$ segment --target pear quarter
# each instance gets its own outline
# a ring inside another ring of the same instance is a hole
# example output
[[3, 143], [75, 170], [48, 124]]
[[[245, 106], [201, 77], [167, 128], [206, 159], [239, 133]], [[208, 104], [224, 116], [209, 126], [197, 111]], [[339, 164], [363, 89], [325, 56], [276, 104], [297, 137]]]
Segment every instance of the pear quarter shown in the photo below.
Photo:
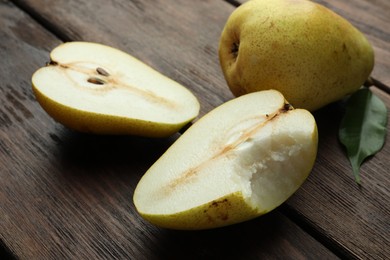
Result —
[[245, 95], [221, 105], [202, 118], [186, 131], [146, 173], [140, 181], [134, 194], [134, 203], [140, 214], [153, 223], [165, 227], [185, 229], [210, 228], [240, 222], [268, 212], [278, 206], [296, 191], [310, 173], [315, 160], [317, 148], [317, 131], [314, 118], [308, 111], [300, 109], [295, 110], [286, 104], [283, 96], [278, 91], [270, 90]]

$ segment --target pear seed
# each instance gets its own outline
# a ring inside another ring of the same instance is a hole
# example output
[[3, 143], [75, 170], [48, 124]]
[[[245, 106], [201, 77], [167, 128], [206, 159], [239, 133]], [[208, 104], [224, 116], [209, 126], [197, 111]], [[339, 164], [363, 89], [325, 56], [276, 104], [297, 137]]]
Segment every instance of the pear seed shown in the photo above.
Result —
[[98, 74], [102, 75], [103, 76], [109, 76], [110, 74], [104, 69], [100, 67], [99, 66], [96, 70]]
[[104, 85], [106, 82], [99, 78], [93, 77], [92, 77], [87, 80], [90, 84], [91, 83], [98, 85]]

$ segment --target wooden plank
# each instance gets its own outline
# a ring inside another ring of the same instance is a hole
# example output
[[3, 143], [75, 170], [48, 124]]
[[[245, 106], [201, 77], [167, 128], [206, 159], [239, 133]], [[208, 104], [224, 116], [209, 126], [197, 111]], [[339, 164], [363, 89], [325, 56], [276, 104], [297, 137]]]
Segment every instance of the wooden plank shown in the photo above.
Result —
[[[144, 222], [135, 211], [131, 201], [134, 188], [144, 172], [169, 146], [177, 137], [162, 139], [110, 136], [98, 136], [75, 133], [53, 122], [38, 105], [32, 94], [30, 80], [32, 73], [47, 61], [49, 51], [60, 42], [10, 3], [2, 1], [0, 5], [0, 22], [3, 26], [1, 32], [0, 53], [3, 61], [0, 65], [2, 80], [0, 87], [0, 166], [0, 240], [16, 258], [25, 259], [161, 259], [242, 257], [251, 259], [260, 258], [314, 259], [321, 258], [333, 259], [337, 257], [285, 217], [276, 211], [262, 218], [222, 229], [196, 232], [183, 232], [160, 229]], [[158, 64], [180, 78], [191, 65], [181, 69], [182, 64], [159, 60], [168, 57], [151, 55], [152, 64]], [[161, 18], [180, 15], [191, 7], [184, 2], [174, 8], [161, 6]], [[190, 10], [203, 15], [210, 8], [216, 8], [215, 3], [194, 4]], [[195, 42], [187, 47], [190, 53], [183, 53], [184, 57], [195, 55], [200, 44]], [[116, 36], [107, 37], [111, 43], [124, 47], [120, 35], [122, 31]], [[185, 80], [194, 88], [204, 79], [193, 76]], [[154, 44], [156, 54], [170, 47], [157, 40]], [[203, 69], [212, 71], [209, 60], [203, 57], [198, 61]], [[80, 6], [63, 6], [64, 14], [70, 14]], [[113, 17], [121, 10], [129, 10], [132, 3], [126, 2], [122, 8], [108, 16]], [[174, 33], [183, 37], [188, 33], [188, 28]], [[209, 96], [215, 103], [221, 102], [220, 98], [212, 99], [216, 93]], [[90, 26], [90, 30], [97, 32], [99, 27]], [[160, 24], [160, 20], [151, 20], [152, 24]], [[139, 54], [148, 56], [140, 49]], [[211, 101], [201, 99], [204, 104]], [[137, 21], [128, 20], [126, 24]], [[75, 25], [81, 21], [74, 20]], [[215, 81], [206, 86], [212, 86]]]
[[[349, 256], [364, 257], [379, 257], [387, 254], [389, 242], [386, 236], [388, 230], [389, 194], [388, 190], [389, 184], [388, 175], [389, 163], [387, 159], [389, 151], [388, 143], [380, 153], [365, 164], [362, 169], [363, 189], [359, 190], [353, 181], [348, 162], [345, 158], [343, 149], [337, 141], [337, 129], [340, 118], [341, 108], [336, 104], [316, 113], [319, 125], [321, 142], [317, 165], [308, 181], [302, 188], [287, 204], [291, 210], [291, 215], [296, 215], [314, 230], [326, 235], [322, 238], [338, 244], [338, 250]], [[173, 10], [160, 7], [155, 9], [154, 21], [137, 23], [137, 13], [128, 13], [130, 2], [124, 14], [118, 11], [116, 15], [122, 24], [137, 24], [136, 28], [128, 30], [111, 31], [107, 28], [113, 25], [108, 19], [104, 17], [101, 25], [90, 28], [94, 20], [90, 17], [78, 16], [67, 18], [67, 13], [72, 13], [68, 6], [59, 6], [56, 13], [49, 9], [42, 8], [37, 1], [34, 1], [35, 9], [73, 39], [77, 39], [83, 34], [81, 39], [98, 41], [105, 37], [108, 43], [116, 44], [126, 50], [137, 50], [132, 54], [137, 55], [170, 76], [183, 83], [187, 82], [189, 87], [198, 93], [204, 106], [203, 113], [229, 96], [226, 92], [225, 85], [220, 74], [209, 75], [206, 71], [217, 72], [218, 64], [215, 52], [219, 34], [212, 30], [223, 27], [223, 22], [231, 10], [227, 11], [223, 8], [207, 10], [191, 9], [198, 13], [198, 18], [193, 14], [179, 17], [182, 24], [182, 30], [166, 37], [176, 36], [176, 41], [181, 43], [174, 48], [167, 47], [165, 52], [158, 52], [160, 46], [168, 46], [172, 39], [167, 39], [161, 34], [161, 30], [152, 29], [156, 25], [171, 28], [178, 16], [174, 14]], [[192, 25], [197, 27], [192, 32], [212, 47], [210, 53], [202, 52], [197, 41], [193, 43], [182, 38], [193, 38], [184, 36], [180, 37], [181, 33], [186, 32], [185, 28]], [[203, 72], [185, 74], [193, 63], [193, 57], [197, 57], [196, 66], [201, 66]], [[220, 99], [217, 94], [209, 99], [208, 94], [215, 85], [225, 98]], [[207, 81], [212, 82], [211, 86], [198, 89], [201, 76], [207, 77]], [[185, 48], [189, 51], [184, 53], [186, 62], [175, 56], [177, 52], [182, 53]], [[163, 13], [173, 19], [168, 22], [163, 22]], [[144, 12], [148, 12], [152, 6], [144, 2]], [[179, 3], [179, 10], [185, 10], [187, 3]], [[123, 43], [123, 38], [131, 39], [131, 43]], [[201, 9], [205, 5], [209, 8], [208, 4], [202, 4], [196, 7]], [[197, 20], [207, 21], [197, 25]], [[169, 60], [173, 54], [175, 63]], [[168, 61], [170, 66], [160, 60]], [[143, 45], [148, 48], [136, 48]], [[159, 41], [151, 42], [154, 38]], [[182, 46], [183, 43], [191, 45]], [[145, 54], [151, 52], [150, 56]], [[213, 12], [218, 9], [218, 13]], [[149, 35], [144, 34], [149, 31]]]
[[[316, 114], [319, 121], [321, 134], [321, 144], [317, 165], [311, 177], [302, 189], [290, 200], [288, 204], [296, 214], [318, 232], [326, 234], [325, 239], [335, 242], [339, 245], [338, 250], [350, 256], [375, 256], [387, 251], [378, 250], [384, 244], [373, 237], [383, 238], [386, 225], [380, 229], [376, 229], [377, 223], [387, 223], [386, 213], [389, 209], [382, 203], [388, 201], [389, 196], [386, 190], [376, 186], [388, 187], [388, 180], [383, 179], [388, 168], [388, 163], [385, 158], [388, 150], [388, 145], [376, 158], [381, 166], [377, 169], [377, 164], [365, 164], [363, 176], [370, 176], [368, 180], [363, 178], [364, 187], [370, 190], [369, 195], [364, 194], [356, 198], [356, 186], [352, 180], [347, 161], [343, 156], [343, 150], [337, 142], [336, 134], [339, 118], [332, 118], [333, 115], [339, 116], [340, 109], [332, 106]], [[131, 28], [129, 32], [121, 31], [109, 31], [106, 27], [84, 28], [92, 23], [93, 18], [83, 17], [77, 19], [73, 16], [66, 21], [66, 13], [71, 13], [67, 6], [56, 7], [58, 13], [52, 13], [49, 9], [39, 8], [39, 2], [34, 2], [36, 10], [40, 10], [44, 16], [55, 24], [60, 29], [70, 34], [69, 38], [75, 38], [87, 32], [87, 40], [99, 39], [104, 36], [110, 39], [114, 44], [123, 42], [123, 38], [135, 39], [135, 46], [140, 39], [146, 39], [144, 45], [153, 50], [159, 49], [160, 42], [170, 42], [160, 35], [160, 31], [150, 30], [153, 25], [142, 23], [137, 29]], [[208, 32], [196, 31], [196, 35], [203, 38], [211, 46], [215, 46], [219, 35], [213, 31], [216, 25], [208, 25], [213, 22], [205, 22], [198, 26], [195, 20], [213, 21], [222, 28], [224, 22], [221, 13], [227, 16], [231, 10], [227, 11], [223, 8], [219, 8], [217, 14], [213, 13], [207, 18], [202, 17], [208, 15], [208, 11], [195, 9], [202, 18], [185, 16], [192, 21], [180, 20], [183, 24], [192, 25], [203, 28]], [[150, 56], [144, 56], [148, 61], [177, 80], [184, 82], [181, 71], [188, 71], [187, 66], [191, 66], [191, 60], [179, 63], [172, 63], [167, 67], [161, 64], [161, 59], [169, 59], [169, 55], [175, 55], [174, 49], [167, 48], [167, 52], [157, 52]], [[196, 47], [188, 48], [190, 54], [185, 52], [186, 57], [197, 57], [198, 66], [204, 66], [202, 71], [216, 71], [218, 66], [215, 52], [210, 52], [204, 57], [198, 54], [202, 48]], [[195, 83], [189, 82], [189, 87], [196, 91], [204, 91], [201, 95], [203, 105], [215, 100], [218, 102], [207, 105], [211, 107], [218, 104], [222, 100], [214, 99], [203, 99], [203, 94], [207, 96], [210, 90], [206, 88], [198, 90], [199, 74], [187, 74]], [[344, 213], [353, 214], [349, 218], [342, 214], [337, 214], [340, 209], [339, 203], [343, 205], [355, 204], [357, 199], [364, 212], [373, 209], [378, 219], [374, 219], [370, 214], [356, 214], [356, 209], [345, 209]], [[118, 11], [117, 15], [122, 24], [135, 24], [137, 15], [122, 14]], [[168, 13], [173, 20], [178, 17], [163, 8], [158, 8], [154, 17], [164, 18], [159, 12]], [[221, 93], [225, 93], [221, 82], [223, 82], [220, 75], [213, 75], [216, 85], [221, 86]], [[168, 23], [154, 21], [154, 26], [162, 24], [169, 28]], [[328, 222], [336, 222], [345, 223], [349, 225], [338, 224], [336, 231], [334, 225]], [[157, 38], [161, 40], [149, 44], [152, 38]], [[143, 57], [142, 47], [136, 54]], [[178, 44], [179, 53], [183, 50], [184, 46]], [[326, 206], [318, 207], [318, 201], [323, 202]], [[355, 228], [360, 229], [358, 233], [350, 232]], [[175, 41], [190, 43], [180, 38]], [[372, 202], [372, 197], [379, 198], [376, 202]], [[104, 20], [103, 24], [111, 24], [108, 20]], [[145, 36], [143, 31], [147, 31], [151, 34]], [[133, 41], [129, 46], [124, 48], [133, 48]], [[304, 207], [310, 202], [313, 207]], [[142, 3], [147, 6], [146, 11], [150, 8], [147, 3]], [[369, 234], [367, 238], [362, 237], [365, 233]], [[384, 243], [388, 245], [388, 240], [384, 239]], [[185, 7], [187, 3], [179, 3]], [[357, 227], [352, 223], [360, 223]], [[63, 24], [73, 24], [67, 27]], [[209, 64], [210, 69], [204, 64]], [[173, 70], [176, 74], [170, 74]], [[211, 77], [207, 73], [205, 77]], [[324, 197], [330, 200], [324, 201]], [[332, 190], [339, 191], [331, 193]], [[301, 203], [306, 200], [306, 204]], [[382, 185], [378, 184], [383, 181]]]
[[[352, 170], [346, 157], [344, 148], [338, 141], [338, 128], [344, 108], [339, 102], [315, 113], [319, 129], [320, 140], [318, 158], [313, 171], [308, 180], [295, 195], [287, 202], [290, 216], [297, 218], [309, 225], [312, 229], [320, 233], [320, 240], [336, 242], [335, 251], [352, 258], [373, 259], [386, 259], [390, 254], [390, 237], [388, 236], [390, 228], [390, 186], [389, 182], [390, 156], [390, 142], [387, 141], [381, 151], [362, 165], [361, 170], [362, 184], [360, 188], [354, 181]], [[390, 108], [390, 96], [379, 89], [372, 88], [375, 94], [384, 101], [388, 109]], [[390, 114], [388, 120], [390, 123]]]
[[[389, 29], [390, 23], [390, 17], [389, 13], [390, 7], [390, 1], [386, 0], [377, 0], [373, 1], [369, 0], [347, 0], [343, 1], [335, 0], [315, 0], [313, 1], [323, 5], [334, 11], [349, 21], [361, 31], [365, 34], [374, 47], [375, 57], [376, 61], [372, 76], [383, 84], [380, 85], [387, 86], [388, 92], [390, 89], [390, 33]], [[247, 1], [248, 0], [239, 0], [235, 1], [238, 5]]]

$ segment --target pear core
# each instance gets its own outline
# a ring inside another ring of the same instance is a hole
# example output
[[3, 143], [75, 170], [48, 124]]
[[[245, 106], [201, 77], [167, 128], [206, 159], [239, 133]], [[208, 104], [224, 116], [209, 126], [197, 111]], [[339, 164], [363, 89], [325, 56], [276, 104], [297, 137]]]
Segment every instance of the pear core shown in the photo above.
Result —
[[57, 46], [50, 54], [50, 62], [44, 67], [36, 71], [32, 77], [33, 89], [39, 103], [54, 119], [71, 128], [80, 131], [107, 134], [132, 134], [155, 137], [170, 136], [198, 115], [200, 107], [198, 100], [188, 89], [126, 53], [114, 48], [100, 44], [87, 42], [70, 42]]
[[[150, 221], [160, 226], [183, 229], [209, 228], [240, 222], [268, 212], [281, 204], [298, 189], [310, 172], [315, 160], [317, 148], [317, 130], [315, 121], [310, 112], [300, 109], [294, 109], [286, 103], [282, 95], [278, 91], [270, 90], [245, 95], [228, 102], [217, 108], [198, 121], [184, 133], [148, 171], [141, 179], [134, 194], [134, 203], [140, 214]], [[211, 214], [210, 207], [219, 212]], [[217, 210], [217, 206], [224, 209]]]

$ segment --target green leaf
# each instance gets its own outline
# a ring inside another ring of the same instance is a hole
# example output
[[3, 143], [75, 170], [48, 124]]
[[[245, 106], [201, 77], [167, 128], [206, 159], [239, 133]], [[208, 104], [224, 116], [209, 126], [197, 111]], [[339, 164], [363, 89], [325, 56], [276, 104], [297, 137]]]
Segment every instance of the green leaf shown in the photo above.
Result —
[[347, 102], [346, 111], [343, 119], [342, 119], [339, 131], [339, 140], [346, 148], [349, 159], [352, 167], [356, 182], [360, 185], [360, 173], [359, 175], [360, 166], [367, 157], [375, 154], [383, 147], [386, 137], [387, 113], [387, 109], [384, 103], [367, 88], [362, 88], [350, 97]]

